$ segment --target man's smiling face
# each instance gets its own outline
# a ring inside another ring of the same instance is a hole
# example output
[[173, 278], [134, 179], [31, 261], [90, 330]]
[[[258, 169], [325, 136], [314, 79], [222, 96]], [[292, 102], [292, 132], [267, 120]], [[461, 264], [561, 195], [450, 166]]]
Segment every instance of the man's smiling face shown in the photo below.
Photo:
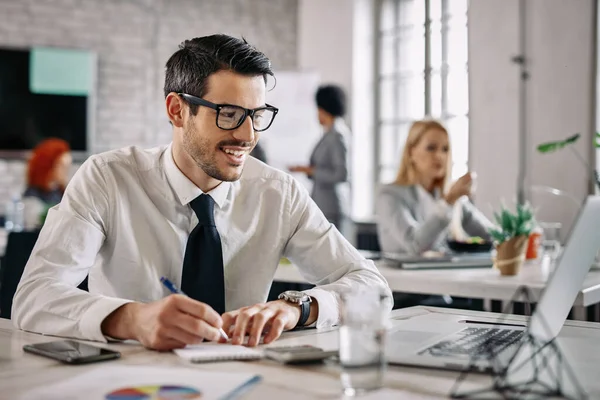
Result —
[[[234, 181], [240, 178], [246, 158], [258, 141], [259, 135], [253, 128], [252, 119], [247, 117], [239, 127], [233, 130], [222, 130], [216, 124], [217, 111], [207, 107], [199, 106], [195, 117], [186, 112], [182, 144], [185, 151], [206, 174], [215, 179], [222, 181]], [[221, 70], [209, 76], [207, 80], [207, 92], [202, 98], [213, 103], [235, 105], [250, 109], [254, 109], [265, 105], [266, 88], [264, 78], [260, 76], [248, 76], [225, 70]]]

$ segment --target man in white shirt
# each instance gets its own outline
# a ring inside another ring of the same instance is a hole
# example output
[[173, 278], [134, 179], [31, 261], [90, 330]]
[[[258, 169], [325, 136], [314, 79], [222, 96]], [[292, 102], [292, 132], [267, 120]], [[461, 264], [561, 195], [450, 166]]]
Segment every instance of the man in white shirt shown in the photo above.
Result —
[[[388, 285], [371, 261], [365, 260], [326, 219], [305, 190], [289, 175], [248, 156], [262, 132], [271, 125], [278, 109], [265, 103], [266, 77], [273, 74], [267, 57], [244, 41], [223, 34], [186, 40], [166, 63], [165, 92], [166, 110], [174, 131], [172, 144], [148, 150], [131, 147], [92, 156], [83, 164], [69, 184], [61, 203], [50, 211], [14, 297], [12, 314], [15, 326], [28, 331], [92, 340], [133, 339], [152, 349], [167, 350], [206, 340], [219, 340], [219, 327], [229, 333], [234, 344], [241, 344], [247, 336], [249, 346], [257, 345], [262, 335], [266, 344], [278, 338], [282, 331], [301, 326], [329, 327], [339, 320], [339, 294], [344, 290], [378, 289], [391, 296]], [[265, 303], [280, 257], [288, 257], [316, 287], [301, 293], [283, 293], [280, 300]], [[164, 275], [189, 295], [170, 295], [159, 279]], [[89, 293], [76, 288], [89, 275]]]

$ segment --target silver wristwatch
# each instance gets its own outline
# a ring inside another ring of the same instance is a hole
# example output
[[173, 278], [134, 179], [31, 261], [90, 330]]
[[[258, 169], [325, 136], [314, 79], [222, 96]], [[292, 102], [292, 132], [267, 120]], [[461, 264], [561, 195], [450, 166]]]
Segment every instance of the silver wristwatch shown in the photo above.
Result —
[[290, 290], [292, 291], [286, 291], [280, 294], [278, 298], [294, 304], [300, 305], [301, 311], [301, 315], [295, 328], [304, 326], [309, 317], [310, 313], [310, 305], [312, 298], [303, 292]]

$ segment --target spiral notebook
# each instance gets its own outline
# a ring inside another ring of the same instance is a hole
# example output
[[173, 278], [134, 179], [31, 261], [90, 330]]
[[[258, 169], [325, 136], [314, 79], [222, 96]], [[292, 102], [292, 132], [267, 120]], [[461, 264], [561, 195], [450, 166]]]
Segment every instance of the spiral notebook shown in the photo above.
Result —
[[248, 360], [255, 360], [263, 358], [263, 351], [238, 345], [210, 342], [195, 345], [189, 345], [182, 349], [177, 349], [173, 351], [180, 357], [196, 363], [223, 361]]

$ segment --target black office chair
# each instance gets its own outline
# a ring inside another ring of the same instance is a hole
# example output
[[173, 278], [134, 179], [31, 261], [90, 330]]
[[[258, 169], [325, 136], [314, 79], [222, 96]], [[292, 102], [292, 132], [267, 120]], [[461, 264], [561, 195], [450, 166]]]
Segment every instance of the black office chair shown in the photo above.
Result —
[[380, 245], [378, 240], [377, 227], [376, 223], [372, 222], [358, 222], [354, 222], [356, 229], [356, 248], [360, 250], [367, 250], [375, 252], [380, 252], [381, 250]]
[[[0, 271], [0, 318], [10, 319], [13, 300], [15, 292], [33, 248], [39, 236], [39, 231], [16, 232], [10, 232], [8, 238], [4, 257], [0, 261], [1, 270]], [[87, 277], [78, 288], [87, 291]]]

